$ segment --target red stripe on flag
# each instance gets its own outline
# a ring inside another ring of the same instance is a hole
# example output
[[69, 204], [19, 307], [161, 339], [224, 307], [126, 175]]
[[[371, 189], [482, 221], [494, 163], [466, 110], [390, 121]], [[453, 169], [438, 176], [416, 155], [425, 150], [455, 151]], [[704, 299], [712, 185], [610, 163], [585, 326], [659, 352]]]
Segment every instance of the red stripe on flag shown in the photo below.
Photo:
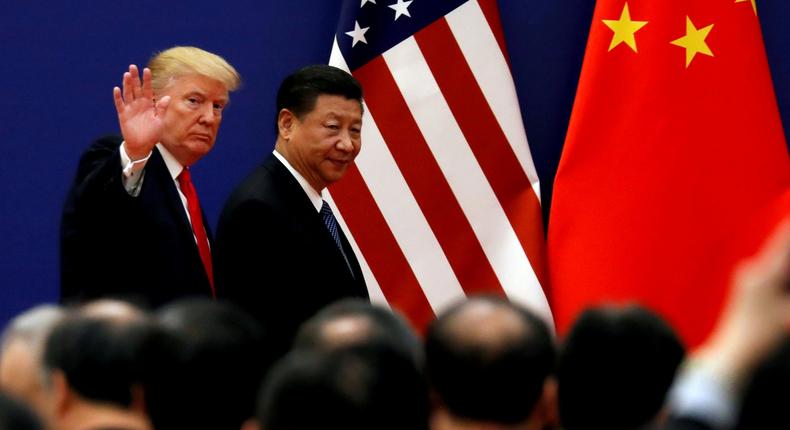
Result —
[[388, 303], [393, 307], [404, 313], [416, 328], [422, 333], [434, 316], [433, 311], [420, 285], [373, 198], [358, 169], [353, 164], [347, 171], [342, 180], [329, 187], [331, 194], [349, 228], [353, 233], [356, 242], [375, 276]]
[[541, 284], [545, 287], [547, 283], [545, 260], [545, 244], [540, 204], [522, 167], [509, 144], [493, 112], [490, 108], [470, 68], [445, 19], [440, 19], [415, 35], [418, 44], [460, 128], [506, 214]]
[[482, 248], [414, 119], [390, 71], [382, 57], [377, 57], [353, 73], [366, 89], [365, 99], [371, 114], [376, 120], [384, 140], [388, 143], [388, 147], [448, 260], [462, 287], [467, 294], [480, 293], [493, 293], [504, 295], [502, 288]]
[[501, 51], [509, 66], [510, 66], [510, 61], [505, 41], [504, 33], [500, 18], [498, 7], [496, 0], [478, 0], [478, 3], [496, 39]]

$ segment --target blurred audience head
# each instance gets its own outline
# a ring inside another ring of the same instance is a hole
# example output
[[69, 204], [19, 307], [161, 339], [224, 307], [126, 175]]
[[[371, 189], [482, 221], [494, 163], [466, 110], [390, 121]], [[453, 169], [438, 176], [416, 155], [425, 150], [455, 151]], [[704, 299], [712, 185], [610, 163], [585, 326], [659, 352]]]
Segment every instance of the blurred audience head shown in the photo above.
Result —
[[0, 391], [0, 429], [7, 430], [42, 430], [44, 428], [39, 419], [29, 407], [18, 399], [8, 396]]
[[437, 405], [432, 417], [432, 429], [468, 428], [482, 425], [515, 428], [544, 428], [553, 412], [547, 410], [547, 379], [554, 368], [555, 352], [552, 336], [544, 321], [526, 309], [497, 297], [476, 297], [462, 302], [441, 313], [429, 328], [426, 341], [426, 365], [428, 377], [436, 398]]
[[297, 334], [294, 348], [327, 351], [344, 347], [375, 342], [387, 343], [407, 356], [412, 357], [417, 365], [422, 367], [423, 357], [423, 350], [421, 342], [404, 318], [389, 309], [374, 305], [367, 301], [353, 298], [338, 301], [326, 307], [302, 325]]
[[85, 303], [79, 307], [79, 313], [84, 316], [120, 322], [140, 321], [147, 318], [147, 313], [143, 310], [130, 302], [112, 299], [101, 299]]
[[649, 423], [659, 414], [677, 369], [684, 357], [684, 347], [673, 329], [661, 317], [642, 307], [632, 305], [624, 307], [600, 307], [587, 310], [576, 320], [568, 333], [561, 351], [557, 372], [560, 421], [566, 430], [589, 429], [630, 429]]
[[155, 370], [164, 358], [158, 349], [151, 349], [151, 339], [156, 339], [159, 329], [144, 313], [127, 309], [121, 313], [98, 311], [106, 306], [118, 310], [127, 305], [107, 302], [101, 305], [88, 305], [73, 310], [59, 323], [54, 327], [46, 343], [43, 359], [53, 427], [63, 430], [96, 427], [119, 427], [142, 430], [151, 428], [146, 412], [145, 395], [148, 383], [160, 376]]
[[43, 350], [48, 335], [52, 329], [63, 317], [64, 311], [56, 305], [40, 305], [18, 315], [6, 326], [0, 339], [0, 389], [12, 396], [24, 402], [44, 418], [47, 414], [47, 408], [46, 393], [44, 389], [44, 373], [42, 365]]
[[255, 408], [255, 398], [263, 377], [275, 359], [267, 348], [265, 333], [256, 320], [231, 304], [205, 299], [186, 299], [172, 303], [159, 311], [157, 317], [161, 324], [179, 338], [179, 367], [172, 374], [173, 390], [180, 395], [175, 396], [152, 417], [157, 428], [179, 426], [183, 428], [238, 429], [245, 420], [253, 416]]
[[335, 428], [347, 430], [381, 430], [426, 429], [428, 421], [428, 391], [424, 378], [410, 357], [387, 343], [369, 343], [326, 351], [296, 350], [284, 357], [268, 376], [260, 396], [256, 423], [252, 421], [245, 424], [245, 430], [257, 429], [274, 430], [311, 430], [319, 428]]

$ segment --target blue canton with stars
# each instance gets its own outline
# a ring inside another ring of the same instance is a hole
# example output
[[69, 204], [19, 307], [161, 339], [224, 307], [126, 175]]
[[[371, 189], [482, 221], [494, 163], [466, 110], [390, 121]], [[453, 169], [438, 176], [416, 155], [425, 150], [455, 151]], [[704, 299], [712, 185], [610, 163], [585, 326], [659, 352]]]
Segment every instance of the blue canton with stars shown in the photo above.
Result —
[[339, 47], [351, 71], [355, 70], [399, 43], [469, 0], [344, 0], [336, 34]]

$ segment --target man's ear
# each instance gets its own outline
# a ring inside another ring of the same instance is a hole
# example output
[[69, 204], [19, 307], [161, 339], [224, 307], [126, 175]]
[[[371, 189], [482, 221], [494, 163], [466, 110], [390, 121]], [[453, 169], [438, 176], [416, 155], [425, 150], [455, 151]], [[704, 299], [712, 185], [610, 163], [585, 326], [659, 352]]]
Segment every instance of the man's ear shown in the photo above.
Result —
[[558, 390], [558, 386], [556, 377], [549, 375], [544, 382], [543, 391], [539, 400], [530, 418], [532, 422], [542, 423], [540, 428], [559, 428]]
[[144, 388], [139, 384], [134, 384], [131, 388], [131, 401], [130, 410], [136, 413], [146, 415], [147, 411]]
[[52, 371], [51, 378], [51, 394], [52, 410], [56, 416], [63, 416], [65, 413], [71, 406], [74, 400], [73, 396], [64, 373], [60, 370], [56, 369]]
[[241, 430], [262, 430], [262, 429], [257, 419], [253, 418], [250, 418], [245, 421], [241, 426]]
[[287, 109], [282, 109], [278, 114], [278, 132], [281, 137], [285, 140], [289, 140], [292, 133], [297, 119], [294, 113]]

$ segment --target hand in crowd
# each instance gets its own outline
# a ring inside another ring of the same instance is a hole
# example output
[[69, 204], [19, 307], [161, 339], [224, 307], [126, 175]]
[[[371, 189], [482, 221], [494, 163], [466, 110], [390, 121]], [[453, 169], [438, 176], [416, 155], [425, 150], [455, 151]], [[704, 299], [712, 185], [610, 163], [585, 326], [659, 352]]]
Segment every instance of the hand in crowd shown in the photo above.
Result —
[[710, 367], [718, 376], [740, 388], [746, 379], [760, 362], [776, 345], [790, 326], [790, 220], [786, 220], [775, 231], [757, 255], [741, 263], [734, 273], [730, 297], [715, 331], [710, 339], [697, 354], [696, 359]]
[[116, 86], [112, 91], [127, 154], [133, 160], [141, 159], [147, 156], [160, 138], [164, 125], [163, 118], [170, 101], [170, 97], [166, 96], [157, 101], [154, 100], [151, 71], [146, 67], [143, 71], [141, 84], [137, 65], [129, 65], [129, 71], [124, 73], [123, 77], [122, 90]]

